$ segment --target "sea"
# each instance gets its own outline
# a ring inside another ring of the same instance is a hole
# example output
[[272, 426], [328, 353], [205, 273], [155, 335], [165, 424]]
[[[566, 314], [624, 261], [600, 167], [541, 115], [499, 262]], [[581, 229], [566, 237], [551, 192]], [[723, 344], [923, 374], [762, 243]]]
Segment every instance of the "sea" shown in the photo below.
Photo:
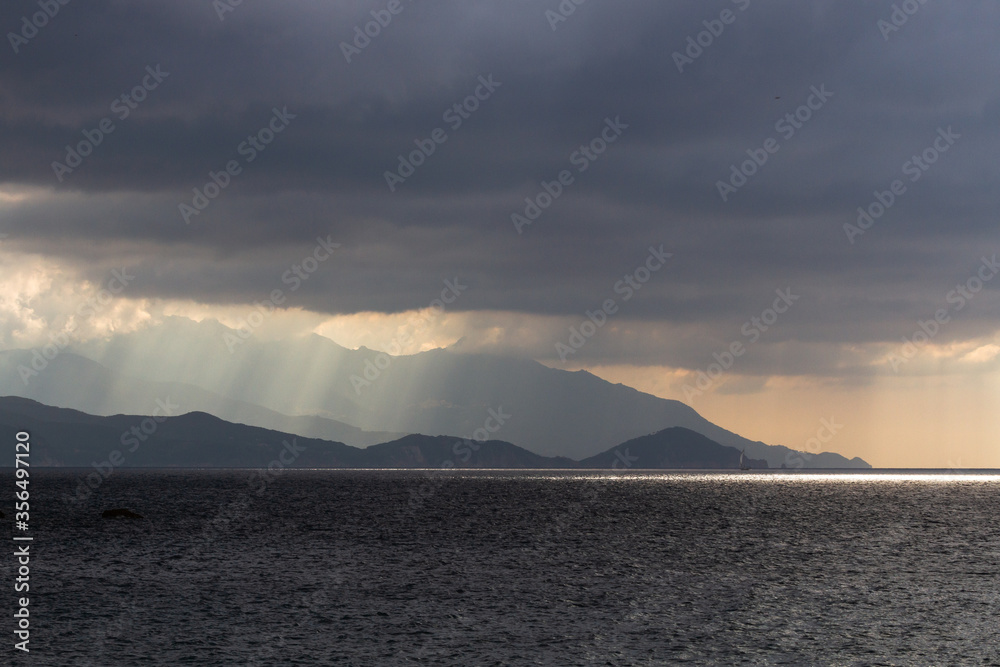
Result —
[[[19, 532], [12, 521], [13, 501], [2, 504], [8, 535], [30, 535], [30, 593], [14, 593], [17, 565], [13, 541], [0, 561], [6, 615], [2, 664], [76, 666], [169, 665], [1000, 665], [1000, 473], [910, 471], [821, 472], [314, 470], [115, 470], [84, 498], [74, 493], [94, 470], [32, 469], [30, 528]], [[15, 649], [15, 600], [29, 596], [30, 653]], [[119, 506], [138, 512], [143, 519], [101, 519], [101, 511]], [[13, 493], [15, 480], [8, 469], [0, 478]]]

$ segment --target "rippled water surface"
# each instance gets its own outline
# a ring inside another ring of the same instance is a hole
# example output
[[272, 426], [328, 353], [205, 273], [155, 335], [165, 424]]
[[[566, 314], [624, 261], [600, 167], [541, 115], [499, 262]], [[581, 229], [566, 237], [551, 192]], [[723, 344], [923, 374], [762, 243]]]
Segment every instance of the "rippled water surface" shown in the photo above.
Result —
[[[395, 665], [556, 665], [768, 664], [907, 665], [1000, 664], [1000, 526], [1000, 478], [993, 476], [706, 474], [633, 474], [621, 476], [559, 472], [294, 471], [266, 480], [249, 471], [117, 471], [83, 503], [66, 502], [85, 471], [33, 471], [32, 635], [30, 665]], [[140, 521], [99, 519], [102, 509], [124, 505], [146, 516]], [[9, 555], [0, 564], [5, 582], [13, 581], [15, 563]], [[3, 607], [13, 611], [14, 595], [6, 582]]]

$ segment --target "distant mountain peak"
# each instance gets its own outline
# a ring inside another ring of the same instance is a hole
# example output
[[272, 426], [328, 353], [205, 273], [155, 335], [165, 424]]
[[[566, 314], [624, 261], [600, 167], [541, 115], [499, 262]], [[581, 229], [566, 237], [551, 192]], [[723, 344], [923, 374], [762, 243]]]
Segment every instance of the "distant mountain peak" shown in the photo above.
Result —
[[[388, 359], [365, 347], [350, 351], [324, 336], [312, 335], [279, 341], [261, 341], [258, 336], [240, 337], [232, 350], [222, 334], [235, 331], [213, 320], [195, 321], [171, 315], [163, 323], [82, 346], [79, 352], [102, 367], [63, 352], [43, 375], [26, 388], [14, 368], [0, 364], [0, 393], [19, 395], [102, 414], [148, 409], [157, 391], [170, 391], [186, 410], [199, 410], [248, 423], [308, 430], [309, 434], [371, 445], [373, 432], [389, 435], [412, 432], [473, 434], [490, 427], [489, 434], [545, 456], [591, 457], [619, 443], [672, 426], [686, 427], [720, 444], [746, 450], [748, 457], [767, 460], [772, 468], [797, 458], [788, 448], [751, 441], [706, 420], [690, 406], [606, 381], [583, 369], [571, 372], [514, 356], [461, 350], [465, 343]], [[857, 467], [867, 465], [829, 452], [802, 459], [816, 467]], [[328, 416], [334, 421], [293, 421], [290, 414]], [[509, 416], [499, 425], [488, 411], [501, 410]]]

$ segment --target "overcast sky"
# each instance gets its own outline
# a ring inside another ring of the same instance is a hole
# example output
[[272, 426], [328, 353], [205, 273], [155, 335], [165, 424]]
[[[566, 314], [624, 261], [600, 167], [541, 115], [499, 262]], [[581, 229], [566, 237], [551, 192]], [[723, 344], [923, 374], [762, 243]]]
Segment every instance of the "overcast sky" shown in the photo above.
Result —
[[[48, 18], [35, 2], [5, 2], [0, 12], [0, 198], [1, 344], [27, 348], [64, 325], [78, 302], [124, 266], [134, 277], [101, 322], [118, 330], [153, 324], [163, 312], [233, 321], [278, 288], [296, 310], [274, 318], [289, 334], [314, 329], [347, 346], [385, 347], [395, 331], [456, 279], [465, 288], [415, 344], [417, 349], [450, 344], [527, 355], [559, 367], [584, 369], [693, 405], [711, 419], [746, 436], [798, 447], [834, 411], [850, 424], [836, 449], [886, 465], [900, 462], [905, 447], [941, 448], [941, 433], [978, 441], [966, 454], [921, 454], [926, 465], [1000, 465], [1000, 424], [976, 404], [998, 384], [997, 270], [1000, 131], [1000, 7], [994, 2], [599, 2], [536, 2], [417, 1], [228, 3], [195, 0], [151, 3], [73, 1]], [[698, 396], [683, 392], [737, 341], [746, 348], [727, 374]], [[616, 312], [579, 350], [570, 343], [570, 330], [611, 298]], [[317, 238], [341, 245], [296, 287], [286, 272], [318, 250]], [[903, 342], [942, 311], [934, 334], [904, 355]], [[199, 200], [212, 171], [225, 185], [212, 200]], [[661, 246], [670, 255], [657, 270], [636, 273]], [[623, 277], [649, 278], [627, 301]], [[919, 406], [920, 420], [891, 429]], [[859, 206], [874, 214], [856, 229]], [[893, 407], [870, 414], [875, 399]], [[559, 360], [560, 341], [574, 349]], [[525, 198], [549, 205], [534, 212]]]

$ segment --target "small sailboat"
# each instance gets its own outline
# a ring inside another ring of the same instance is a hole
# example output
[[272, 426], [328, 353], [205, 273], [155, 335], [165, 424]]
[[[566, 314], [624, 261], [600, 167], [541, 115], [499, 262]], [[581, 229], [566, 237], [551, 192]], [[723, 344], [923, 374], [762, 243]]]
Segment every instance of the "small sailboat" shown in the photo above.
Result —
[[741, 453], [739, 461], [739, 466], [740, 470], [749, 470], [752, 468], [748, 465], [745, 453], [745, 448]]

